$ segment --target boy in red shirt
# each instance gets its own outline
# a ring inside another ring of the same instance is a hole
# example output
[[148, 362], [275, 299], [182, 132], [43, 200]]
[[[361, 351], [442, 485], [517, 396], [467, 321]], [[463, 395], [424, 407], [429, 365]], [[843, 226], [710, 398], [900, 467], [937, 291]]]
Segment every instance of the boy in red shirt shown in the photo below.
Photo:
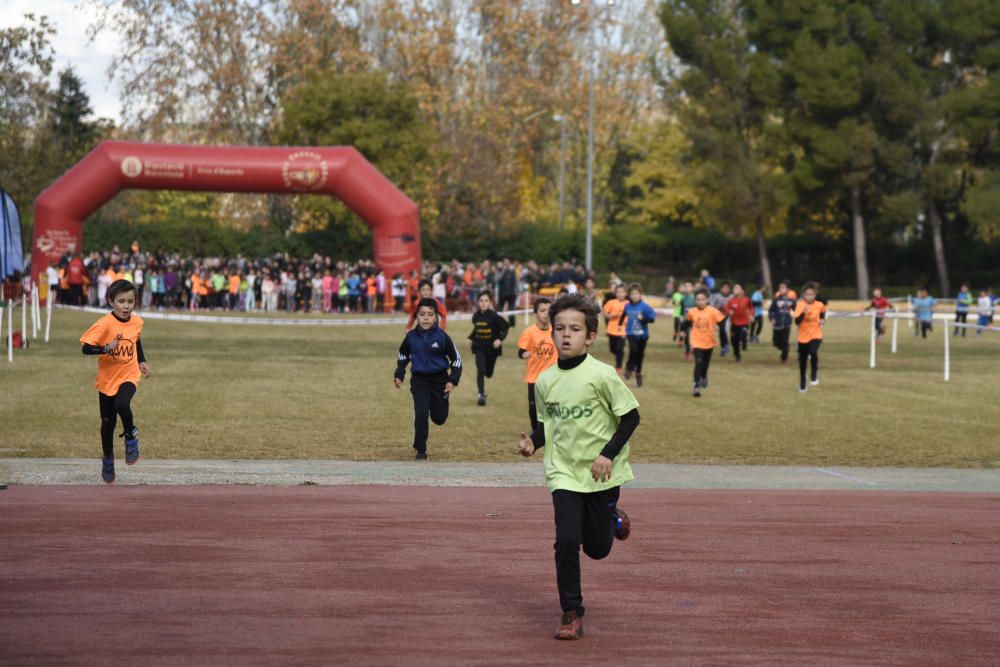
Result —
[[861, 311], [864, 312], [870, 309], [875, 309], [875, 314], [874, 327], [876, 331], [876, 342], [880, 342], [885, 332], [883, 324], [884, 317], [887, 309], [891, 308], [895, 311], [895, 307], [888, 299], [883, 296], [880, 288], [875, 288], [872, 293], [872, 298], [869, 304]]
[[749, 297], [747, 297], [741, 285], [737, 283], [733, 287], [733, 296], [726, 305], [723, 312], [730, 319], [730, 336], [732, 343], [736, 362], [741, 362], [741, 351], [747, 350], [747, 336], [748, 328], [754, 317], [754, 307]]

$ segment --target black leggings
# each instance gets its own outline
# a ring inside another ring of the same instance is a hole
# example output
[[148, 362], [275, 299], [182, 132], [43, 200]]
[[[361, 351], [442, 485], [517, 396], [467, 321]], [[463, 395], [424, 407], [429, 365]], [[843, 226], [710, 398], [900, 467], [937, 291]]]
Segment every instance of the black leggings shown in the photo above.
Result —
[[724, 350], [728, 348], [730, 343], [727, 328], [727, 324], [729, 319], [728, 317], [719, 323], [718, 328], [719, 342], [722, 349]]
[[552, 493], [555, 519], [556, 538], [554, 546], [560, 604], [563, 611], [575, 610], [581, 617], [584, 613], [581, 585], [580, 554], [581, 545], [585, 554], [595, 560], [603, 559], [611, 552], [616, 526], [615, 509], [619, 498], [620, 486], [608, 490], [594, 493], [582, 493], [558, 489]]
[[137, 390], [136, 385], [127, 381], [120, 386], [114, 397], [99, 392], [99, 401], [101, 424], [102, 451], [104, 458], [114, 458], [114, 435], [117, 419], [120, 416], [125, 433], [131, 433], [134, 427], [133, 415], [130, 404]]
[[410, 386], [414, 405], [414, 435], [413, 448], [420, 452], [426, 452], [426, 448], [429, 429], [428, 417], [437, 425], [442, 425], [446, 422], [449, 412], [448, 394], [444, 393], [445, 382], [437, 381], [420, 376], [411, 374]]
[[736, 361], [741, 359], [741, 348], [746, 351], [747, 341], [747, 331], [748, 327], [745, 325], [738, 325], [732, 324], [730, 332], [733, 349]]
[[494, 372], [497, 359], [499, 355], [495, 351], [481, 348], [477, 346], [475, 352], [475, 357], [477, 376], [477, 386], [479, 395], [485, 395], [485, 378], [492, 378]]
[[537, 411], [535, 398], [534, 383], [527, 383], [528, 397], [529, 416], [532, 432], [538, 426]]
[[711, 359], [713, 348], [703, 349], [695, 348], [693, 351], [695, 360], [693, 376], [693, 380], [695, 384], [702, 380], [707, 380], [707, 375]]
[[756, 315], [751, 325], [750, 333], [751, 337], [756, 338], [762, 333], [763, 327], [763, 315]]
[[806, 376], [807, 362], [811, 361], [811, 368], [810, 379], [815, 382], [818, 378], [818, 350], [822, 342], [822, 339], [814, 339], [804, 343], [798, 343], [798, 356], [800, 375], [800, 388], [805, 388], [806, 384]]
[[773, 329], [772, 336], [773, 345], [781, 351], [781, 360], [786, 361], [789, 355], [789, 337], [790, 329], [785, 328], [783, 329]]
[[[963, 324], [967, 323], [967, 319], [968, 313], [956, 311], [955, 318], [955, 324]], [[954, 335], [959, 335], [959, 329], [961, 329], [961, 335], [965, 338], [967, 329], [964, 327], [954, 326]]]
[[690, 333], [692, 329], [692, 324], [690, 320], [686, 320], [682, 322], [681, 328], [684, 335], [684, 349], [686, 355], [691, 353], [690, 337]]
[[[517, 294], [500, 295], [496, 308], [497, 312], [517, 310]], [[514, 327], [516, 323], [516, 316], [512, 314], [507, 316], [508, 323], [510, 327]]]
[[631, 372], [633, 371], [641, 374], [646, 347], [648, 339], [635, 336], [627, 336], [629, 353], [626, 365], [626, 371]]
[[615, 361], [615, 368], [620, 369], [622, 368], [625, 346], [625, 337], [610, 335], [608, 336], [610, 352], [614, 355]]

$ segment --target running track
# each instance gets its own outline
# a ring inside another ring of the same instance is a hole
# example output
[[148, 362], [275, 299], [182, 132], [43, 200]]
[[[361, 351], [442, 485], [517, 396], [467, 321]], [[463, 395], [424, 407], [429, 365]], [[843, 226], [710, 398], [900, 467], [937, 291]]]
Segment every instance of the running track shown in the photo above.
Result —
[[545, 489], [378, 486], [247, 487], [243, 486], [14, 486], [0, 493], [0, 664], [397, 664], [401, 665], [618, 663], [623, 664], [995, 664], [1000, 654], [1000, 494], [790, 491], [625, 489], [621, 504], [633, 518], [633, 536], [602, 562], [583, 561], [587, 635], [581, 642], [558, 642], [550, 637], [559, 617], [551, 550], [551, 505]]

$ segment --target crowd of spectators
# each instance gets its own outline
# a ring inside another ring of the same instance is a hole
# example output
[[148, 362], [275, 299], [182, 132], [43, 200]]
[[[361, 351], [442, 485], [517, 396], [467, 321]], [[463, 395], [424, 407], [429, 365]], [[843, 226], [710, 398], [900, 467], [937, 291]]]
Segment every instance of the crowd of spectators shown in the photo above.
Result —
[[108, 287], [115, 279], [126, 278], [137, 286], [141, 309], [170, 309], [326, 313], [388, 312], [405, 310], [418, 291], [419, 280], [431, 280], [434, 296], [447, 303], [449, 311], [466, 312], [473, 310], [480, 291], [489, 288], [496, 294], [498, 310], [517, 308], [522, 293], [561, 289], [594, 291], [593, 277], [576, 260], [542, 266], [533, 260], [468, 261], [424, 262], [423, 271], [388, 275], [368, 259], [348, 261], [315, 254], [306, 260], [280, 253], [265, 257], [198, 257], [176, 253], [148, 252], [135, 243], [125, 251], [116, 246], [109, 250], [69, 255], [47, 269], [49, 287], [59, 304], [104, 306]]

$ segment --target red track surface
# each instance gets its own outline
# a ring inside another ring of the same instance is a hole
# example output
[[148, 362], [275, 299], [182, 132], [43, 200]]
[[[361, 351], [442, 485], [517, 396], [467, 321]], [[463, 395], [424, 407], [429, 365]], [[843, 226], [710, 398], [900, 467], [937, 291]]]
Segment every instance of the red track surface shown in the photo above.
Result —
[[583, 560], [587, 638], [577, 643], [551, 639], [559, 614], [554, 578], [550, 500], [543, 489], [476, 489], [397, 487], [14, 487], [0, 493], [0, 664], [52, 663], [191, 664], [570, 664], [574, 662], [634, 664], [996, 664], [1000, 651], [1000, 496], [865, 492], [624, 490], [621, 503], [633, 520], [633, 536], [602, 562]]

